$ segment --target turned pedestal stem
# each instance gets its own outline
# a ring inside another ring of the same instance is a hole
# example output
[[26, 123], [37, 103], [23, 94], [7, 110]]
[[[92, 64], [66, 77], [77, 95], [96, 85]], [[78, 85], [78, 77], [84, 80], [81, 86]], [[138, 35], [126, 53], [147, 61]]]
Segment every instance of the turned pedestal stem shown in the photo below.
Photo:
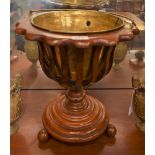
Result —
[[[103, 104], [95, 98], [91, 96], [86, 94], [82, 89], [80, 90], [69, 89], [66, 93], [65, 95], [61, 95], [56, 99], [53, 102], [49, 103], [44, 112], [43, 117], [43, 124], [45, 129], [39, 132], [39, 133], [38, 137], [41, 142], [44, 142], [48, 140], [48, 134], [62, 141], [74, 143], [77, 143], [90, 141], [96, 138], [103, 133], [106, 132], [108, 136], [114, 136], [116, 133], [116, 129], [112, 130], [110, 126], [110, 129], [108, 123], [109, 122], [108, 115], [106, 110]], [[46, 130], [47, 132], [44, 131]]]

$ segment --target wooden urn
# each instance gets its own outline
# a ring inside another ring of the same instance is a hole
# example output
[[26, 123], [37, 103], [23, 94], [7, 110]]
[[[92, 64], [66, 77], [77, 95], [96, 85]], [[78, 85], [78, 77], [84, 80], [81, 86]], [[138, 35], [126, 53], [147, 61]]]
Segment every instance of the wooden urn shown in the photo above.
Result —
[[126, 27], [125, 21], [120, 18], [119, 17], [109, 13], [105, 13], [92, 10], [80, 10], [76, 9], [64, 10], [58, 9], [60, 10], [44, 10], [31, 12], [30, 16], [22, 19], [16, 24], [16, 33], [24, 35], [27, 40], [37, 41], [39, 52], [39, 61], [44, 72], [49, 78], [54, 80], [67, 89], [66, 94], [62, 94], [50, 103], [49, 103], [44, 111], [42, 118], [44, 129], [39, 132], [38, 137], [41, 142], [44, 142], [48, 140], [50, 135], [62, 141], [76, 143], [87, 142], [93, 140], [105, 132], [107, 136], [114, 137], [116, 133], [116, 129], [113, 125], [109, 124], [108, 114], [104, 105], [98, 100], [95, 97], [88, 95], [84, 89], [90, 85], [98, 81], [109, 73], [113, 63], [114, 51], [117, 44], [122, 41], [132, 40], [139, 31], [134, 23], [131, 23], [131, 27]]

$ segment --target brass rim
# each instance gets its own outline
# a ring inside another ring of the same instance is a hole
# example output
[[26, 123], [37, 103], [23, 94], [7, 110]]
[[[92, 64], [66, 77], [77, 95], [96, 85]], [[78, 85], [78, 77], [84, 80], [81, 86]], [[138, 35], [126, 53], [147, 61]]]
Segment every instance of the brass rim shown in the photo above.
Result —
[[[52, 9], [54, 10], [50, 10], [46, 11], [47, 10], [42, 10], [31, 12], [30, 18], [31, 22], [32, 25], [42, 30], [43, 30], [54, 33], [58, 33], [75, 34], [87, 34], [100, 33], [113, 31], [121, 28], [124, 26], [124, 21], [120, 18], [119, 17], [114, 15], [110, 13], [105, 13], [93, 10], [89, 10], [77, 9], [69, 9], [71, 10], [65, 9]], [[114, 18], [119, 21], [119, 24], [116, 26], [110, 29], [102, 30], [96, 30], [78, 31], [79, 30], [75, 31], [71, 30], [66, 31], [62, 29], [56, 30], [58, 29], [52, 29], [52, 30], [47, 27], [43, 27], [35, 22], [35, 18], [36, 19], [40, 17], [51, 13], [52, 12], [54, 13], [58, 11], [61, 12], [66, 12], [64, 11], [71, 12], [69, 11], [73, 12], [75, 11], [79, 12], [77, 11], [81, 12], [80, 11], [84, 12], [85, 11], [89, 13], [94, 13], [98, 15], [100, 16], [98, 17], [105, 16], [109, 17]]]

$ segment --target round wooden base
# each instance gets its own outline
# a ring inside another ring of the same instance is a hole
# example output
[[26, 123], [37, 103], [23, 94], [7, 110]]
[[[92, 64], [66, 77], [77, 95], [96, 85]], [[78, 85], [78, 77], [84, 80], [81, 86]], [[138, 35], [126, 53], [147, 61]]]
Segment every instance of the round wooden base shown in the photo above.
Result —
[[[43, 124], [45, 129], [41, 131], [39, 132], [38, 137], [41, 142], [45, 142], [45, 138], [47, 141], [48, 139], [47, 133], [58, 139], [62, 141], [74, 143], [78, 143], [85, 142], [93, 140], [106, 131], [109, 135], [110, 137], [113, 133], [115, 136], [116, 132], [116, 129], [113, 130], [108, 125], [108, 116], [105, 108], [102, 103], [95, 98], [89, 95], [87, 95], [83, 92], [74, 92], [70, 91], [65, 95], [60, 95], [57, 99], [50, 103], [49, 103], [44, 112], [43, 117]], [[45, 131], [46, 129], [47, 132], [45, 136]], [[112, 134], [111, 135], [111, 130], [112, 130]]]

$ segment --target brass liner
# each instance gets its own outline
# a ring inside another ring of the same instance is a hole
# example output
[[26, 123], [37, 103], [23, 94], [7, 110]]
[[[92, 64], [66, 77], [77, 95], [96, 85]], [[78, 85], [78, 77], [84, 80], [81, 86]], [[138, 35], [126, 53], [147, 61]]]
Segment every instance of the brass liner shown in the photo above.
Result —
[[118, 17], [109, 13], [97, 12], [99, 11], [91, 10], [71, 10], [73, 11], [65, 10], [58, 11], [54, 10], [56, 11], [47, 12], [43, 12], [32, 15], [31, 22], [33, 26], [37, 26], [36, 27], [47, 31], [61, 33], [82, 33], [80, 34], [92, 33], [107, 32], [119, 29], [119, 28], [123, 27], [123, 20], [122, 20]]

